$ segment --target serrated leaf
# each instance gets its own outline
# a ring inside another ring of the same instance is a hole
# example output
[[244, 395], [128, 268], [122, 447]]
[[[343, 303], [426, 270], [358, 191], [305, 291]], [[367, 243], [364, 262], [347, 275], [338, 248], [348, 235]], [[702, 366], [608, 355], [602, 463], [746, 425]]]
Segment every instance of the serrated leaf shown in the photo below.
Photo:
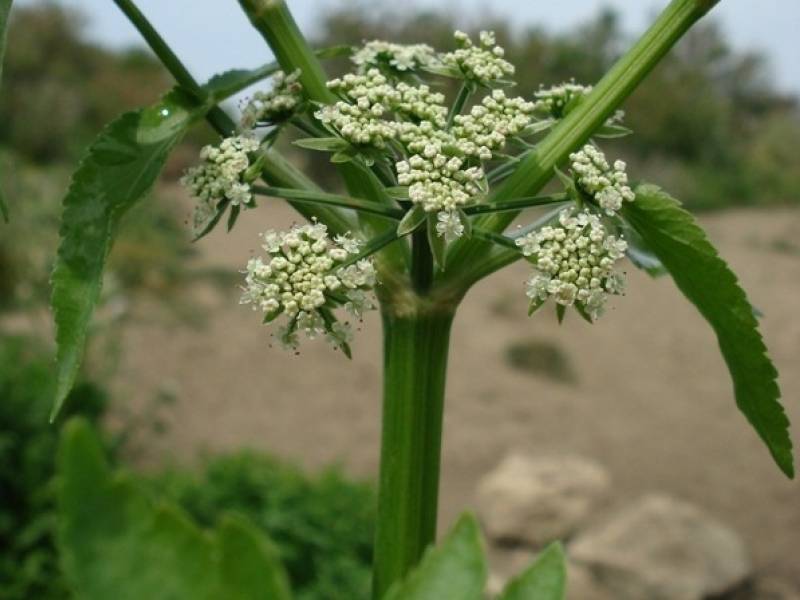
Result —
[[333, 152], [338, 152], [346, 150], [350, 148], [349, 142], [337, 137], [333, 137], [317, 138], [313, 137], [311, 138], [302, 138], [294, 141], [293, 144], [299, 147], [316, 151]]
[[692, 216], [675, 200], [655, 185], [642, 185], [637, 188], [635, 201], [624, 205], [623, 212], [625, 219], [641, 236], [670, 273], [681, 291], [693, 303], [715, 331], [721, 351], [732, 377], [737, 405], [766, 444], [774, 459], [783, 472], [791, 478], [794, 473], [791, 441], [788, 430], [789, 421], [779, 401], [780, 391], [777, 382], [777, 371], [769, 358], [750, 304], [735, 275], [720, 257]]
[[252, 524], [238, 516], [227, 515], [222, 519], [217, 536], [220, 556], [220, 570], [222, 582], [222, 589], [226, 591], [225, 600], [289, 600], [291, 596], [287, 575], [280, 563], [277, 552], [263, 537], [256, 532]]
[[435, 214], [427, 214], [427, 236], [434, 262], [438, 268], [444, 271], [446, 267], [446, 261], [447, 245], [444, 236], [440, 236], [436, 230], [437, 218]]
[[[51, 419], [55, 419], [73, 384], [81, 363], [89, 322], [100, 293], [103, 269], [122, 216], [149, 192], [163, 168], [169, 154], [191, 124], [202, 118], [225, 95], [212, 91], [204, 101], [180, 88], [175, 88], [158, 103], [150, 107], [126, 113], [105, 127], [88, 149], [73, 177], [65, 199], [60, 232], [61, 239], [52, 276], [52, 305], [56, 326], [57, 358], [57, 388]], [[225, 92], [238, 91], [228, 78]]]
[[461, 517], [454, 527], [440, 545], [428, 549], [417, 567], [404, 579], [394, 584], [384, 596], [384, 600], [482, 600], [487, 576], [487, 571], [477, 522], [470, 514]]
[[566, 569], [564, 551], [559, 543], [553, 543], [548, 546], [537, 558], [533, 565], [509, 582], [497, 600], [563, 600], [566, 592]]
[[[282, 568], [269, 551], [265, 540], [244, 521], [226, 521], [217, 537], [202, 532], [175, 506], [154, 503], [135, 483], [131, 477], [111, 472], [94, 433], [85, 421], [75, 420], [65, 426], [59, 454], [59, 522], [58, 541], [64, 572], [77, 597], [83, 600], [141, 600], [146, 597], [164, 600], [218, 600], [222, 598], [241, 600], [289, 600]], [[277, 595], [266, 595], [273, 590]]]
[[416, 204], [411, 210], [407, 211], [399, 223], [397, 229], [397, 236], [401, 237], [409, 234], [418, 228], [425, 222], [428, 215], [420, 204]]

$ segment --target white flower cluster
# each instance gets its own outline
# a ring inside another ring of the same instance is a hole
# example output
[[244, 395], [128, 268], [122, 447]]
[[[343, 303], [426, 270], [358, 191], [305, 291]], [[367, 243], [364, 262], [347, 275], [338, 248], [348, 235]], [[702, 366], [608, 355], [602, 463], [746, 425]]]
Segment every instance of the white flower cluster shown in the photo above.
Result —
[[598, 217], [585, 210], [576, 214], [574, 209], [566, 209], [560, 213], [558, 226], [547, 226], [517, 239], [516, 243], [525, 257], [532, 257], [537, 273], [527, 283], [527, 294], [535, 308], [551, 297], [559, 304], [566, 306], [578, 305], [593, 321], [602, 314], [609, 294], [621, 294], [624, 289], [624, 277], [613, 270], [615, 263], [622, 259], [627, 248], [627, 242], [608, 234]]
[[[534, 95], [534, 106], [537, 113], [542, 114], [554, 119], [560, 119], [566, 116], [565, 108], [576, 99], [588, 95], [594, 87], [577, 84], [572, 80], [547, 88], [541, 87]], [[624, 119], [624, 111], [619, 110], [605, 122], [608, 126], [619, 123]]]
[[452, 133], [457, 139], [458, 149], [468, 155], [474, 155], [484, 160], [489, 160], [492, 156], [491, 151], [501, 148], [509, 137], [520, 134], [531, 122], [531, 114], [534, 109], [534, 104], [520, 97], [508, 98], [502, 90], [496, 89], [482, 100], [481, 104], [473, 106], [469, 114], [455, 116]]
[[285, 119], [291, 116], [300, 105], [303, 99], [302, 86], [299, 81], [300, 71], [298, 70], [288, 75], [279, 70], [272, 78], [272, 89], [266, 92], [255, 92], [242, 109], [241, 124], [242, 129], [247, 130], [261, 124], [271, 124]]
[[216, 212], [218, 201], [227, 200], [232, 205], [245, 205], [250, 203], [253, 197], [250, 185], [251, 181], [247, 172], [252, 163], [249, 155], [257, 151], [260, 145], [258, 140], [243, 136], [224, 138], [219, 146], [207, 145], [201, 149], [200, 156], [203, 163], [188, 169], [180, 181], [200, 202], [196, 208], [194, 217], [195, 227], [200, 227]]
[[457, 69], [468, 79], [484, 85], [512, 76], [515, 71], [514, 66], [503, 58], [504, 54], [504, 49], [496, 44], [495, 33], [487, 31], [481, 31], [479, 35], [479, 45], [475, 45], [466, 33], [459, 31], [455, 31], [454, 36], [458, 48], [451, 52], [443, 54], [439, 57], [442, 64], [448, 67]]
[[367, 43], [352, 55], [352, 60], [359, 68], [360, 72], [365, 72], [374, 67], [388, 66], [397, 71], [404, 72], [418, 69], [431, 63], [435, 57], [434, 49], [425, 44], [397, 44], [379, 40], [374, 40]]
[[376, 271], [371, 259], [363, 259], [349, 266], [337, 267], [353, 255], [359, 254], [359, 242], [346, 235], [331, 239], [325, 226], [319, 222], [295, 226], [286, 232], [267, 231], [262, 236], [268, 261], [256, 256], [247, 263], [245, 285], [240, 303], [252, 305], [254, 310], [261, 310], [265, 315], [265, 322], [273, 320], [282, 314], [287, 317], [287, 322], [279, 331], [279, 338], [285, 347], [295, 349], [299, 342], [298, 333], [304, 333], [309, 340], [324, 335], [337, 347], [349, 342], [352, 334], [348, 326], [337, 321], [331, 312], [342, 304], [353, 316], [360, 317], [364, 311], [374, 307], [369, 292], [376, 284]]
[[485, 176], [481, 167], [470, 167], [462, 170], [464, 159], [444, 154], [440, 144], [432, 139], [422, 152], [396, 164], [399, 185], [409, 186], [409, 198], [413, 203], [422, 205], [426, 212], [452, 211], [471, 202], [481, 191], [481, 182]]
[[402, 123], [390, 118], [392, 113], [444, 126], [447, 110], [443, 103], [445, 99], [443, 94], [431, 91], [427, 85], [413, 86], [403, 83], [393, 84], [377, 69], [371, 69], [364, 74], [347, 74], [342, 78], [329, 81], [327, 86], [345, 99], [323, 107], [314, 114], [326, 126], [331, 127], [349, 142], [358, 145], [370, 145], [379, 148], [385, 147], [387, 141], [398, 137]]
[[570, 164], [578, 184], [584, 191], [592, 196], [599, 205], [609, 216], [613, 216], [622, 206], [623, 201], [631, 201], [635, 200], [635, 194], [628, 185], [625, 162], [620, 160], [615, 161], [612, 167], [608, 162], [604, 154], [592, 144], [586, 144], [581, 151], [570, 154]]

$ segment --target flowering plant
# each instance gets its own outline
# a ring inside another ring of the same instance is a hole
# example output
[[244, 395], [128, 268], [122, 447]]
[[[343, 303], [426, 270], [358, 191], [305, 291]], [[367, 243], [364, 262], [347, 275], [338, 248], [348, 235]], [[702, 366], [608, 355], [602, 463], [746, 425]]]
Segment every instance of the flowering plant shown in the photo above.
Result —
[[[477, 40], [457, 31], [450, 51], [374, 40], [351, 50], [352, 72], [328, 81], [320, 61], [343, 50], [311, 51], [282, 0], [240, 0], [243, 9], [274, 52], [277, 62], [251, 71], [230, 71], [199, 86], [131, 0], [115, 0], [179, 83], [155, 106], [123, 115], [100, 134], [77, 171], [64, 202], [62, 239], [53, 276], [53, 308], [57, 327], [59, 386], [55, 416], [75, 379], [91, 314], [99, 293], [104, 263], [121, 216], [151, 188], [173, 147], [189, 127], [205, 117], [223, 139], [201, 151], [201, 164], [188, 170], [182, 181], [197, 200], [194, 222], [198, 239], [227, 217], [228, 229], [264, 199], [284, 198], [308, 222], [280, 232], [268, 228], [262, 236], [264, 254], [244, 265], [242, 302], [261, 312], [266, 325], [280, 318], [277, 338], [294, 351], [304, 338], [326, 338], [347, 356], [352, 333], [346, 319], [379, 306], [384, 329], [384, 407], [373, 591], [375, 599], [480, 598], [486, 573], [473, 522], [462, 520], [440, 548], [426, 553], [435, 538], [444, 393], [450, 329], [459, 304], [474, 283], [517, 260], [527, 260], [532, 273], [520, 291], [530, 299], [530, 314], [552, 303], [560, 321], [570, 307], [590, 324], [600, 318], [610, 297], [622, 293], [625, 281], [617, 266], [624, 259], [652, 274], [667, 273], [713, 327], [732, 376], [737, 403], [785, 474], [793, 476], [791, 444], [773, 367], [759, 333], [755, 314], [733, 275], [691, 216], [663, 191], [649, 184], [631, 186], [624, 162], [607, 158], [601, 147], [602, 139], [630, 134], [619, 106], [682, 35], [716, 3], [712, 0], [673, 0], [643, 36], [593, 88], [569, 81], [526, 98], [513, 95], [514, 68], [491, 32], [481, 32]], [[328, 155], [341, 176], [347, 194], [326, 192], [274, 149], [274, 141], [289, 128], [303, 133], [296, 146]], [[562, 556], [556, 546], [503, 592], [502, 599], [561, 598], [564, 589]], [[269, 76], [270, 88], [252, 95], [237, 124], [218, 105], [223, 99]], [[508, 229], [523, 209], [536, 207], [543, 213], [531, 223]], [[444, 79], [458, 82], [459, 92], [452, 98], [437, 90]], [[88, 582], [92, 574], [70, 562], [75, 579]], [[560, 190], [542, 193], [551, 180]]]

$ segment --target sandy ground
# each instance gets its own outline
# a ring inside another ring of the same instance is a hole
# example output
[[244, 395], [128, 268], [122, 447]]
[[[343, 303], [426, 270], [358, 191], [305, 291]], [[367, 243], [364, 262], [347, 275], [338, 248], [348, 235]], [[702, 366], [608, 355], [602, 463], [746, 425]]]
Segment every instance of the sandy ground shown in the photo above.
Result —
[[[522, 284], [527, 269], [520, 263], [476, 287], [465, 300], [455, 323], [446, 406], [441, 503], [443, 528], [472, 503], [477, 479], [512, 449], [540, 454], [573, 453], [591, 457], [609, 467], [615, 482], [614, 506], [648, 491], [664, 491], [699, 504], [738, 530], [750, 545], [758, 570], [793, 578], [800, 586], [797, 551], [800, 546], [800, 484], [787, 481], [772, 463], [768, 453], [734, 405], [730, 381], [710, 329], [667, 278], [655, 281], [629, 267], [629, 291], [599, 323], [590, 327], [572, 313], [560, 328], [549, 309], [527, 319]], [[170, 432], [149, 442], [142, 462], [192, 462], [199, 454], [247, 446], [269, 451], [312, 467], [340, 461], [354, 475], [374, 477], [377, 471], [380, 409], [380, 329], [377, 317], [369, 317], [355, 343], [352, 364], [321, 344], [308, 344], [298, 358], [270, 346], [268, 332], [253, 312], [236, 304], [236, 297], [200, 286], [192, 299], [212, 317], [207, 326], [196, 328], [150, 320], [126, 333], [118, 396], [134, 406], [144, 407], [157, 389], [166, 387], [175, 391], [178, 401], [167, 410]], [[767, 211], [741, 210], [702, 218], [714, 242], [739, 274], [754, 304], [763, 311], [763, 332], [779, 370], [786, 406], [795, 424], [800, 423], [800, 376], [797, 355], [800, 344], [800, 242], [800, 210]], [[239, 270], [257, 244], [256, 232], [292, 220], [288, 210], [263, 208], [243, 216], [233, 234], [215, 233], [202, 243], [202, 262]], [[513, 369], [504, 357], [509, 344], [529, 340], [548, 342], [563, 350], [578, 378], [575, 383], [565, 383]]]

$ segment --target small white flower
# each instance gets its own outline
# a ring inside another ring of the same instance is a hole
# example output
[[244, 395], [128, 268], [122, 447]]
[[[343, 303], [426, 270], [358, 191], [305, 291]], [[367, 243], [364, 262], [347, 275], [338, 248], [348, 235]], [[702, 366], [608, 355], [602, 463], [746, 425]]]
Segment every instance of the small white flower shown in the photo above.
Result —
[[429, 64], [433, 61], [435, 54], [432, 48], [425, 44], [404, 45], [391, 43], [379, 40], [374, 40], [367, 43], [352, 55], [352, 60], [363, 73], [371, 68], [385, 66], [403, 72], [414, 70]]
[[266, 125], [288, 119], [296, 111], [303, 101], [303, 89], [299, 81], [300, 71], [298, 70], [288, 75], [279, 70], [272, 78], [272, 89], [266, 92], [256, 92], [243, 107], [240, 125], [242, 129], [248, 130], [260, 125]]
[[287, 232], [266, 231], [262, 236], [266, 258], [256, 257], [249, 260], [245, 272], [245, 284], [240, 302], [251, 305], [265, 314], [265, 319], [270, 321], [281, 315], [286, 316], [286, 323], [279, 333], [282, 344], [295, 350], [299, 341], [298, 333], [303, 333], [306, 338], [313, 339], [322, 336], [338, 341], [338, 345], [345, 343], [346, 331], [333, 316], [333, 311], [342, 306], [351, 313], [361, 315], [364, 311], [374, 307], [368, 294], [376, 283], [375, 267], [370, 259], [363, 259], [354, 264], [341, 268], [337, 267], [352, 254], [342, 245], [355, 249], [359, 244], [348, 235], [337, 236], [334, 241], [329, 238], [326, 227], [318, 222], [293, 227]]
[[232, 205], [251, 205], [253, 197], [250, 185], [255, 177], [248, 173], [251, 163], [250, 155], [259, 149], [259, 141], [243, 135], [224, 139], [219, 146], [205, 146], [200, 153], [202, 164], [188, 169], [180, 181], [199, 201], [194, 214], [195, 229], [201, 229], [216, 214], [217, 206], [220, 201], [227, 200]]
[[436, 231], [439, 236], [444, 238], [447, 243], [454, 241], [462, 236], [465, 228], [457, 211], [442, 211], [437, 214]]
[[631, 201], [635, 200], [635, 194], [628, 185], [628, 178], [625, 170], [626, 166], [623, 161], [616, 161], [612, 168], [603, 153], [591, 144], [587, 144], [580, 151], [570, 155], [570, 165], [580, 188], [593, 197], [598, 204], [609, 216], [613, 216], [621, 208], [624, 201]]
[[516, 242], [525, 256], [533, 262], [536, 272], [527, 282], [526, 294], [535, 308], [549, 298], [564, 306], [576, 305], [594, 320], [602, 314], [608, 295], [622, 293], [624, 286], [624, 277], [613, 270], [615, 263], [622, 259], [627, 245], [624, 241], [608, 234], [598, 217], [586, 211], [575, 214], [575, 209], [566, 209], [560, 213], [557, 225], [546, 226], [520, 238]]
[[513, 75], [515, 70], [512, 64], [503, 59], [504, 51], [501, 47], [496, 45], [496, 40], [493, 32], [481, 31], [479, 35], [479, 45], [475, 46], [467, 34], [456, 30], [454, 37], [456, 42], [459, 47], [455, 50], [440, 56], [440, 60], [444, 65], [456, 68], [463, 74], [465, 78], [473, 80], [483, 85], [487, 85], [494, 81], [502, 79]]

